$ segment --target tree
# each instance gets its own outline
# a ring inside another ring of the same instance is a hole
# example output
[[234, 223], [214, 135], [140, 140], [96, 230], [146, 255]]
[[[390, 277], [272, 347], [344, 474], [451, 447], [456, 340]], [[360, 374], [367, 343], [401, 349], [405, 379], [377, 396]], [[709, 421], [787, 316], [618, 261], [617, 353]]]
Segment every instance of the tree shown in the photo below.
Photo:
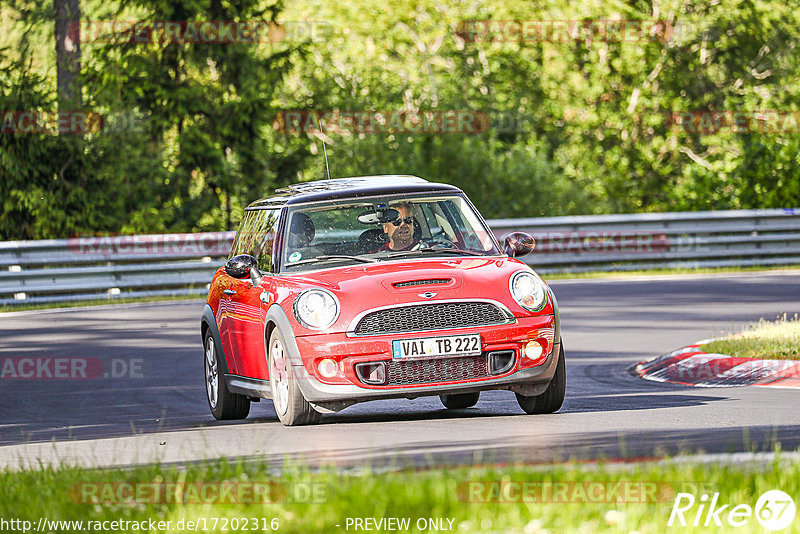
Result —
[[[139, 146], [145, 139], [155, 148], [156, 162], [142, 162], [141, 169], [130, 168], [129, 182], [141, 182], [141, 187], [135, 185], [127, 212], [132, 215], [123, 229], [127, 231], [148, 231], [154, 218], [161, 221], [160, 229], [186, 232], [195, 229], [232, 229], [240, 216], [242, 206], [266, 194], [294, 174], [285, 172], [284, 165], [303, 158], [308, 149], [273, 150], [272, 125], [275, 114], [273, 96], [296, 59], [302, 57], [303, 43], [256, 43], [220, 39], [215, 42], [202, 42], [188, 38], [171, 39], [154, 29], [145, 42], [128, 33], [98, 47], [87, 70], [87, 79], [92, 83], [92, 105], [118, 111], [133, 112], [142, 116], [144, 130], [133, 143]], [[265, 6], [258, 0], [230, 2], [179, 0], [169, 1], [135, 0], [121, 2], [120, 9], [130, 8], [140, 12], [142, 21], [179, 21], [184, 28], [207, 21], [264, 21], [274, 25], [281, 8], [280, 4]]]
[[57, 70], [57, 87], [59, 110], [75, 111], [81, 108], [81, 87], [80, 83], [81, 59], [80, 36], [80, 9], [79, 0], [53, 0], [55, 20], [55, 43]]

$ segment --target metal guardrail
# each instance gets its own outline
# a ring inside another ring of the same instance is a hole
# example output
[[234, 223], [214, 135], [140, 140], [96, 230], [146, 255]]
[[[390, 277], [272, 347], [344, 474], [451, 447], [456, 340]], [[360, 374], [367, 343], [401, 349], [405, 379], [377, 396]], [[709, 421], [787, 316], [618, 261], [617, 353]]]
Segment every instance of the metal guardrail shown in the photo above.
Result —
[[133, 297], [205, 295], [212, 276], [223, 258], [227, 256], [236, 232], [208, 232], [206, 233], [99, 237], [33, 241], [0, 242], [0, 305], [8, 305]]
[[541, 272], [579, 272], [603, 270], [620, 271], [665, 268], [685, 268], [800, 264], [800, 208], [784, 209], [657, 213], [494, 220], [488, 222], [500, 241], [511, 231], [525, 231], [537, 238], [537, 249], [524, 259]]
[[[785, 209], [631, 214], [489, 220], [489, 225], [500, 242], [512, 231], [526, 231], [537, 239], [536, 251], [523, 259], [542, 273], [567, 272], [644, 270], [662, 268], [787, 265], [800, 263], [800, 208]], [[33, 241], [0, 242], [0, 305], [154, 296], [205, 295], [212, 275], [228, 252], [235, 232], [210, 232], [206, 233], [107, 237]]]

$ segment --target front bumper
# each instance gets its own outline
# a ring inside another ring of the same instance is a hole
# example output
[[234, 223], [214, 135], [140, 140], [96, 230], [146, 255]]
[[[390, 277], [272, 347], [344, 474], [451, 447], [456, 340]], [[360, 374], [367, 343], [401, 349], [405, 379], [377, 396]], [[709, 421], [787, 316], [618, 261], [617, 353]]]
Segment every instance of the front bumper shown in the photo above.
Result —
[[[525, 396], [533, 396], [543, 393], [555, 374], [560, 350], [560, 324], [557, 308], [554, 315], [519, 318], [512, 324], [463, 331], [429, 332], [420, 335], [438, 335], [462, 333], [480, 333], [482, 337], [482, 350], [500, 350], [529, 339], [541, 328], [554, 325], [554, 344], [545, 360], [538, 365], [519, 369], [519, 359], [514, 368], [505, 374], [472, 380], [446, 383], [429, 383], [400, 386], [360, 386], [353, 379], [348, 383], [325, 383], [308, 370], [314, 368], [314, 361], [321, 357], [332, 357], [338, 360], [347, 359], [348, 368], [360, 361], [388, 360], [392, 359], [390, 336], [372, 336], [353, 339], [341, 334], [326, 334], [296, 337], [285, 334], [293, 331], [288, 317], [281, 307], [276, 304], [271, 306], [267, 314], [267, 324], [274, 323], [284, 334], [284, 347], [302, 395], [320, 411], [338, 411], [356, 403], [380, 399], [407, 398], [476, 392], [487, 390], [510, 390]], [[271, 392], [268, 380], [226, 375], [226, 381], [230, 391], [251, 397], [271, 398]]]
[[350, 405], [371, 400], [399, 398], [413, 399], [419, 397], [476, 392], [488, 390], [509, 390], [528, 396], [541, 394], [547, 388], [555, 373], [561, 342], [556, 342], [546, 360], [539, 366], [518, 370], [496, 378], [487, 378], [476, 381], [445, 384], [431, 384], [400, 387], [367, 388], [351, 384], [327, 384], [320, 381], [308, 372], [302, 364], [293, 367], [301, 391], [306, 399], [317, 407], [332, 411], [338, 411]]

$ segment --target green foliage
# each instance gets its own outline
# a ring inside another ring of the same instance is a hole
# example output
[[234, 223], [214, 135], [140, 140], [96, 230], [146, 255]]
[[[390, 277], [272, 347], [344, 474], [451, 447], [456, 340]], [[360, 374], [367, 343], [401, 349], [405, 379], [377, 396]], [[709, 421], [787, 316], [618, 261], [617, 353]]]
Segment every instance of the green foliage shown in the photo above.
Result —
[[[86, 71], [92, 99], [96, 106], [110, 109], [131, 110], [145, 118], [141, 135], [153, 149], [149, 157], [131, 159], [144, 165], [131, 165], [125, 174], [133, 181], [141, 182], [147, 190], [137, 192], [134, 214], [136, 224], [123, 227], [127, 231], [142, 231], [155, 221], [167, 230], [232, 229], [233, 205], [245, 204], [287, 178], [278, 173], [284, 158], [295, 156], [292, 152], [281, 154], [272, 148], [269, 137], [273, 116], [272, 95], [302, 50], [301, 45], [266, 52], [246, 43], [195, 43], [187, 42], [143, 43], [132, 40], [122, 44], [114, 42], [98, 46]], [[241, 1], [235, 3], [137, 0], [119, 4], [134, 9], [146, 21], [197, 21], [274, 20], [280, 9], [279, 5], [264, 6], [259, 1]]]
[[[494, 118], [489, 129], [478, 133], [326, 133], [333, 176], [410, 173], [463, 187], [487, 218], [619, 212], [794, 207], [800, 202], [800, 133], [700, 131], [674, 124], [673, 113], [798, 111], [800, 11], [774, 0], [627, 2], [621, 0], [535, 5], [523, 0], [471, 4], [458, 0], [354, 0], [345, 4], [306, 0], [284, 4], [260, 0], [217, 1], [213, 0], [81, 0], [85, 20], [200, 21], [271, 21], [306, 30], [272, 43], [82, 43], [84, 105], [108, 117], [135, 117], [136, 127], [113, 128], [88, 136], [1, 135], [2, 203], [0, 239], [53, 237], [90, 232], [159, 232], [225, 229], [238, 223], [243, 206], [284, 184], [326, 176], [318, 132], [282, 132], [273, 127], [279, 110], [422, 112], [474, 111]], [[2, 59], [0, 109], [52, 109], [54, 102], [52, 19], [35, 1], [15, 0], [3, 9], [4, 43], [14, 46]], [[598, 21], [611, 19], [666, 22], [674, 33], [630, 39], [465, 40], [465, 20]]]
[[[88, 183], [80, 178], [85, 161], [82, 143], [75, 137], [33, 133], [0, 134], [0, 200], [2, 208], [0, 219], [0, 239], [9, 239], [30, 237], [49, 238], [76, 231], [94, 223], [86, 188]], [[32, 72], [25, 53], [20, 60], [5, 61], [5, 51], [0, 51], [0, 110], [7, 112], [46, 111], [53, 110], [54, 96], [41, 76]]]
[[[369, 0], [351, 2], [345, 7], [309, 0], [293, 7], [298, 18], [313, 13], [333, 22], [335, 37], [319, 45], [312, 60], [298, 65], [298, 76], [291, 76], [283, 100], [287, 106], [321, 110], [469, 110], [502, 112], [517, 119], [511, 130], [499, 128], [473, 138], [452, 134], [435, 136], [370, 135], [333, 137], [332, 166], [337, 175], [412, 171], [466, 188], [487, 217], [507, 217], [587, 213], [778, 207], [798, 205], [796, 134], [702, 134], [670, 124], [672, 112], [794, 110], [797, 72], [798, 13], [774, 2], [677, 3], [635, 7], [623, 2], [536, 7], [525, 1], [472, 5], [461, 2], [391, 2], [378, 8]], [[668, 39], [615, 40], [471, 41], [458, 38], [458, 26], [469, 20], [664, 20], [677, 29]], [[308, 174], [321, 175], [319, 161]]]

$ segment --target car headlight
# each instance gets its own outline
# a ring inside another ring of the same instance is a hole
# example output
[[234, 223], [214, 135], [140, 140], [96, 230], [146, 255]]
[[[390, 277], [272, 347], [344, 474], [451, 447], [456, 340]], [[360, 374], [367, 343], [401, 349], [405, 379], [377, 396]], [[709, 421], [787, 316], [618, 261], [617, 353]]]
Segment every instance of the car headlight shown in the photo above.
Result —
[[525, 309], [531, 311], [537, 311], [543, 308], [546, 302], [547, 289], [543, 281], [537, 276], [529, 271], [520, 271], [511, 276], [509, 286], [510, 291], [514, 299]]
[[339, 303], [336, 297], [329, 291], [322, 289], [309, 289], [300, 293], [296, 299], [294, 305], [294, 314], [298, 321], [309, 329], [325, 329], [332, 325], [338, 317], [339, 313]]

